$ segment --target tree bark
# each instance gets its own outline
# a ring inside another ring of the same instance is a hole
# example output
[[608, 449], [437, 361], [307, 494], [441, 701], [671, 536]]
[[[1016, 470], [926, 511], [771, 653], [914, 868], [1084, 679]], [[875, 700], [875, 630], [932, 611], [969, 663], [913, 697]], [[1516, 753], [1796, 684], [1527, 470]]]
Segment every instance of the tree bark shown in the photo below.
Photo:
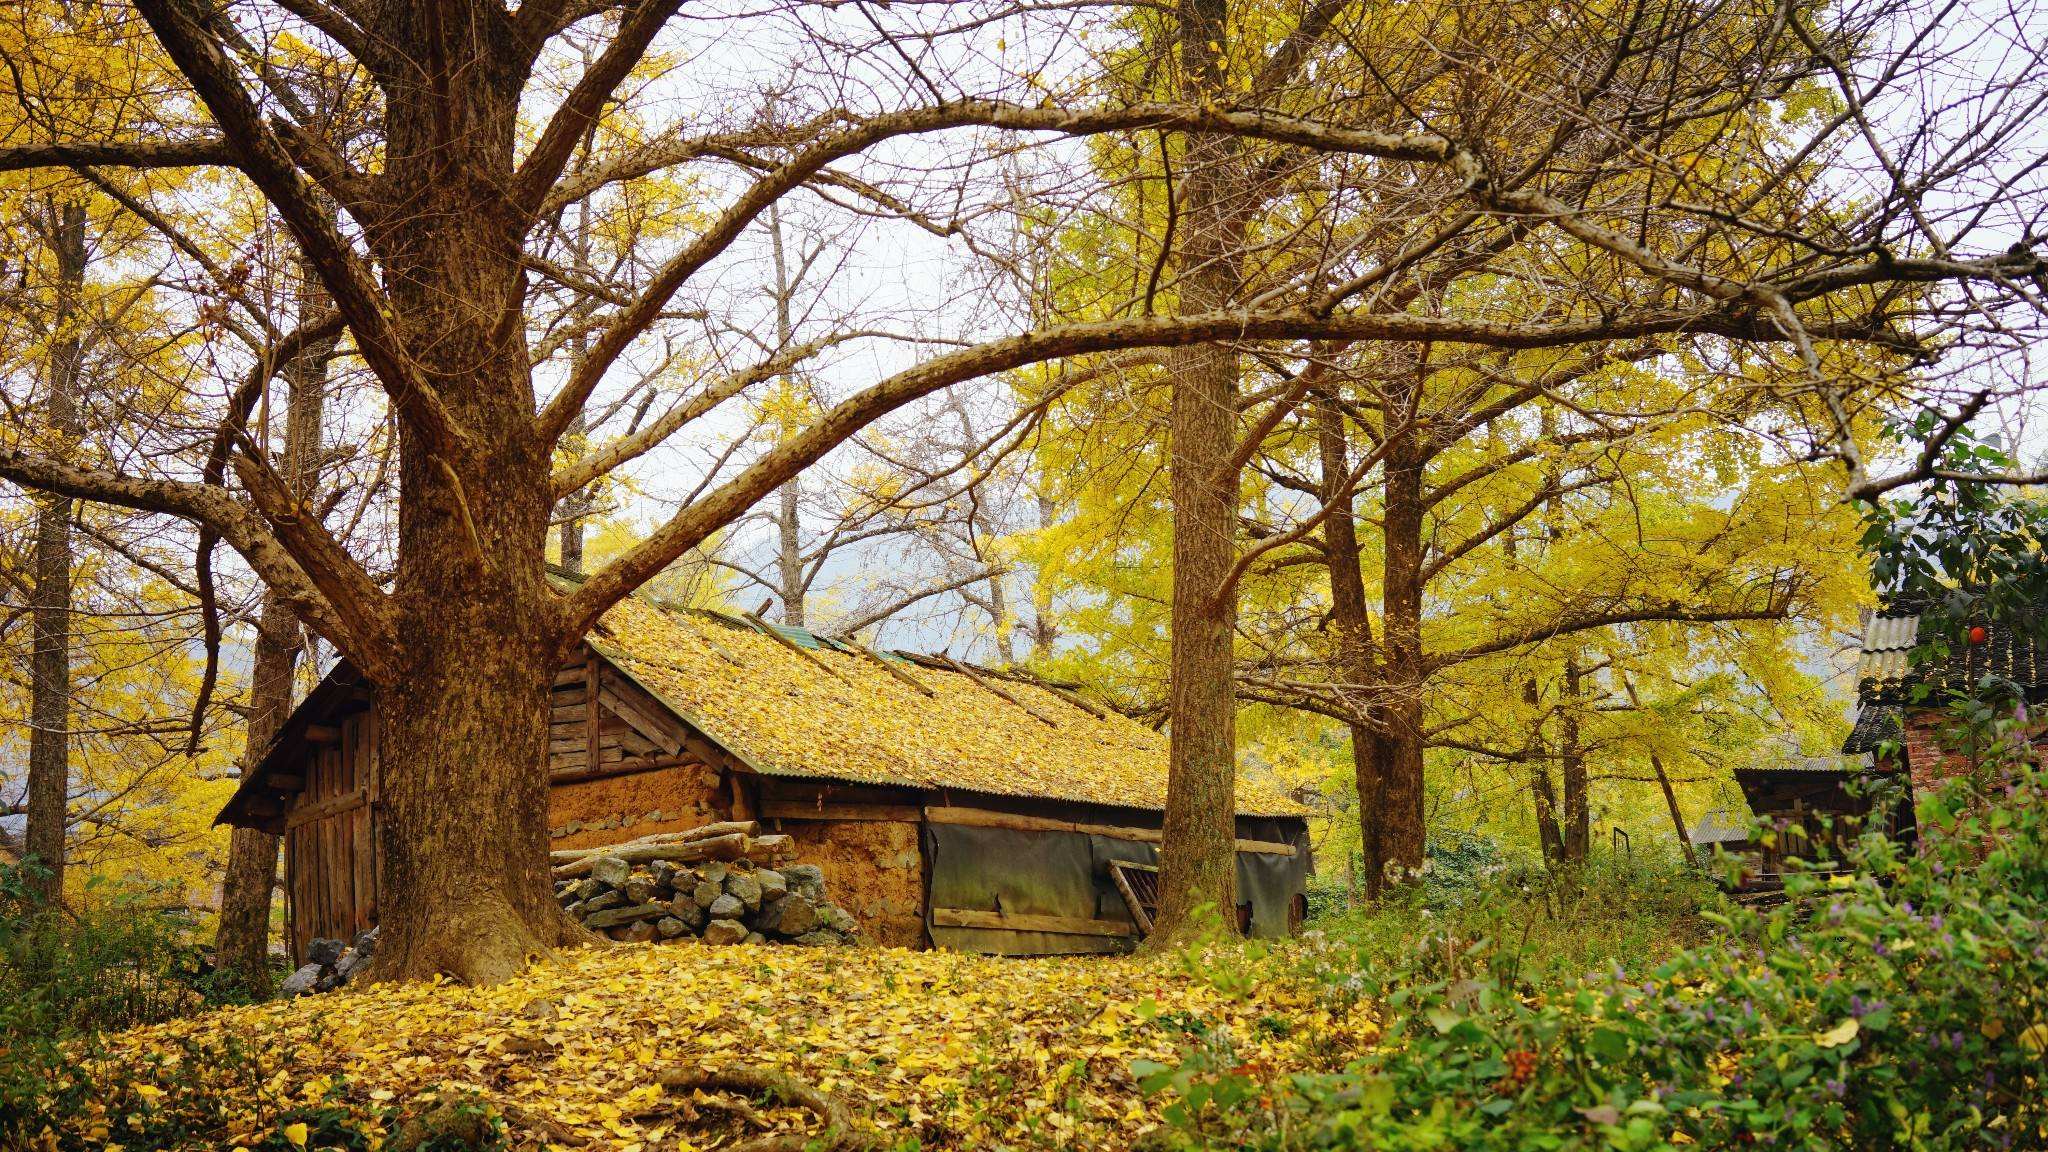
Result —
[[1367, 867], [1384, 883], [1401, 883], [1419, 873], [1425, 854], [1424, 772], [1425, 733], [1424, 684], [1426, 672], [1421, 630], [1425, 504], [1421, 487], [1428, 458], [1417, 427], [1428, 356], [1426, 347], [1418, 349], [1412, 371], [1397, 372], [1385, 390], [1382, 434], [1387, 445], [1383, 456], [1383, 636], [1386, 689], [1384, 747], [1378, 759], [1377, 854], [1367, 856]]
[[[267, 996], [270, 990], [269, 948], [272, 898], [277, 880], [279, 836], [253, 827], [237, 827], [232, 830], [215, 946], [217, 965], [255, 997]], [[259, 764], [292, 709], [296, 667], [303, 648], [301, 623], [291, 607], [275, 591], [266, 593], [257, 624], [242, 770], [245, 775]], [[309, 346], [281, 372], [289, 389], [280, 476], [301, 506], [313, 505], [320, 486], [328, 362], [338, 341], [328, 340]], [[299, 315], [305, 324], [332, 307], [308, 268], [299, 291]]]
[[1563, 807], [1562, 832], [1563, 858], [1568, 862], [1583, 862], [1590, 857], [1590, 810], [1589, 781], [1577, 710], [1581, 697], [1581, 674], [1576, 657], [1567, 657], [1564, 666], [1564, 706], [1560, 715], [1559, 761], [1561, 766]]
[[[73, 597], [71, 519], [75, 503], [66, 497], [46, 493], [37, 500], [30, 670], [30, 739], [26, 803], [25, 851], [41, 867], [28, 880], [31, 893], [50, 905], [61, 899], [66, 858], [70, 737], [69, 719]], [[80, 318], [86, 262], [86, 210], [82, 202], [47, 206], [48, 240], [52, 249], [55, 298], [50, 336], [46, 406], [50, 427], [68, 440], [80, 434], [77, 399], [82, 353]]]
[[[801, 544], [801, 489], [799, 477], [793, 477], [778, 488], [776, 517], [777, 537], [776, 575], [783, 622], [798, 627], [806, 626], [806, 585]], [[791, 299], [793, 293], [784, 246], [779, 205], [771, 205], [768, 214], [771, 243], [776, 313], [776, 351], [778, 355], [788, 351], [793, 339]], [[781, 383], [786, 406], [792, 394], [792, 382], [785, 376]], [[787, 419], [786, 409], [781, 418]]]
[[474, 984], [506, 980], [572, 935], [554, 900], [547, 872], [547, 696], [556, 667], [577, 638], [562, 634], [559, 601], [547, 583], [544, 562], [551, 510], [550, 449], [534, 428], [535, 396], [521, 324], [525, 282], [518, 255], [527, 223], [503, 198], [513, 179], [518, 99], [527, 74], [511, 27], [490, 6], [397, 4], [380, 7], [379, 33], [390, 43], [428, 46], [407, 70], [386, 80], [387, 158], [367, 236], [383, 268], [390, 309], [412, 358], [467, 438], [458, 450], [436, 441], [435, 430], [412, 418], [402, 422], [396, 576], [391, 597], [400, 642], [395, 668], [376, 683], [379, 730], [379, 946], [370, 973], [376, 979], [428, 978], [440, 972]]
[[[1318, 443], [1323, 489], [1320, 497], [1332, 507], [1325, 519], [1323, 533], [1330, 584], [1331, 614], [1340, 674], [1346, 683], [1375, 686], [1383, 673], [1378, 667], [1350, 487], [1346, 437], [1342, 412], [1335, 402], [1324, 401], [1317, 408]], [[1383, 859], [1383, 789], [1390, 746], [1380, 735], [1386, 721], [1385, 710], [1377, 700], [1367, 700], [1355, 709], [1365, 720], [1347, 725], [1354, 768], [1360, 830], [1361, 872], [1367, 898], [1378, 898], [1386, 880], [1378, 862]]]
[[[1235, 597], [1219, 595], [1234, 560], [1240, 476], [1228, 463], [1234, 455], [1239, 368], [1236, 351], [1218, 343], [1177, 349], [1168, 360], [1172, 380], [1169, 436], [1174, 568], [1171, 613], [1169, 775], [1160, 866], [1160, 901], [1150, 941], [1163, 948], [1198, 930], [1196, 909], [1215, 908], [1226, 930], [1235, 929], [1235, 721], [1234, 668]], [[1238, 146], [1227, 137], [1191, 138], [1178, 196], [1182, 238], [1176, 258], [1181, 309], [1200, 312], [1223, 307], [1237, 295], [1242, 223], [1230, 202]], [[1213, 98], [1224, 90], [1222, 47], [1227, 32], [1224, 0], [1183, 0], [1180, 11], [1180, 60], [1189, 97]]]
[[[1546, 863], [1554, 867], [1563, 861], [1565, 854], [1565, 840], [1559, 820], [1556, 795], [1547, 765], [1547, 755], [1543, 750], [1544, 736], [1540, 720], [1532, 737], [1532, 755], [1529, 760], [1529, 779], [1533, 811], [1541, 853]], [[1538, 714], [1541, 692], [1537, 680], [1532, 676], [1525, 681], [1523, 691], [1525, 705], [1532, 716]]]

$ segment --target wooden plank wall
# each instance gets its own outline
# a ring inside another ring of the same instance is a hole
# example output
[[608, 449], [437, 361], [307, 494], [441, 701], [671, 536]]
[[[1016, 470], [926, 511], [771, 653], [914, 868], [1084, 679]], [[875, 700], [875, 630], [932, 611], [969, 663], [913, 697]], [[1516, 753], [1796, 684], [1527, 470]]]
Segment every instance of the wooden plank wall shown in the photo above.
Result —
[[[707, 748], [686, 749], [693, 737], [686, 726], [630, 679], [601, 660], [592, 661], [586, 655], [574, 657], [557, 673], [552, 691], [549, 760], [550, 777], [558, 783], [650, 769], [687, 762], [705, 762]], [[590, 756], [593, 731], [596, 735], [597, 756]]]
[[313, 939], [324, 936], [348, 941], [374, 924], [377, 900], [376, 850], [373, 820], [378, 756], [374, 713], [364, 711], [344, 718], [328, 739], [307, 745], [303, 766], [307, 781], [288, 818], [285, 848], [291, 907], [289, 944], [295, 964]]

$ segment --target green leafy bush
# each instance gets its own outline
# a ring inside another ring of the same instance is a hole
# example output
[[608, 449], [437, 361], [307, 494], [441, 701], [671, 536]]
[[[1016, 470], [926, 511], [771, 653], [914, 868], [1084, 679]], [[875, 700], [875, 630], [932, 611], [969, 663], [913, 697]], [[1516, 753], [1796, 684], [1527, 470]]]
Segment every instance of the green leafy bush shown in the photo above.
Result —
[[0, 868], [0, 1149], [20, 1143], [34, 1118], [76, 1109], [97, 1090], [70, 1073], [78, 1051], [65, 1045], [88, 1041], [94, 1035], [201, 1009], [211, 1003], [200, 951], [190, 940], [190, 926], [181, 910], [165, 907], [160, 894], [145, 890], [117, 891], [94, 885], [72, 908], [45, 907], [31, 897], [28, 881], [35, 863]]
[[2020, 762], [1989, 792], [1964, 779], [1922, 804], [1919, 819], [1930, 850], [1911, 854], [1873, 834], [1855, 846], [1855, 874], [1793, 876], [1787, 904], [1765, 911], [1731, 908], [1716, 912], [1719, 938], [1646, 968], [1616, 963], [1606, 972], [1540, 991], [1529, 986], [1515, 940], [1449, 929], [1399, 959], [1373, 941], [1321, 950], [1329, 982], [1386, 1005], [1382, 1040], [1338, 1073], [1268, 1080], [1232, 1063], [1210, 1038], [1187, 1044], [1179, 1065], [1136, 1069], [1146, 1086], [1170, 1098], [1169, 1145], [1279, 1149], [1650, 1149], [1752, 1146], [1823, 1149], [2035, 1149], [2048, 1147], [2048, 775]]
[[1502, 854], [1484, 839], [1475, 837], [1445, 854], [1456, 862], [1424, 872], [1424, 883], [1395, 891], [1375, 906], [1343, 909], [1312, 920], [1309, 930], [1348, 945], [1361, 970], [1401, 966], [1441, 952], [1441, 940], [1494, 940], [1511, 947], [1518, 957], [1513, 976], [1526, 985], [1542, 986], [1577, 977], [1618, 960], [1632, 966], [1659, 961], [1708, 936], [1712, 927], [1700, 914], [1720, 898], [1706, 876], [1675, 855], [1651, 851], [1632, 857], [1603, 856], [1571, 868], [1552, 870], [1533, 859], [1519, 860]]

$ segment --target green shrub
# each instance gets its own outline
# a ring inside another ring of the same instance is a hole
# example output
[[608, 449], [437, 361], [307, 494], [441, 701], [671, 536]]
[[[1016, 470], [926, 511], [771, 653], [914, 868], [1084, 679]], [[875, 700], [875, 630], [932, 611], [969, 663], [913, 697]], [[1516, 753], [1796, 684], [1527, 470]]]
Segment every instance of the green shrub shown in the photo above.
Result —
[[1372, 907], [1342, 909], [1311, 921], [1310, 930], [1353, 947], [1360, 971], [1407, 965], [1417, 952], [1438, 956], [1443, 940], [1491, 939], [1514, 949], [1516, 979], [1531, 986], [1544, 986], [1602, 969], [1617, 960], [1632, 966], [1660, 961], [1707, 937], [1712, 927], [1701, 915], [1702, 909], [1718, 905], [1719, 895], [1704, 875], [1675, 855], [1649, 852], [1633, 857], [1602, 856], [1571, 868], [1552, 870], [1533, 860], [1517, 860], [1490, 849], [1491, 842], [1475, 838], [1484, 847], [1462, 846], [1456, 866], [1430, 868], [1422, 884], [1398, 890]]
[[197, 1010], [209, 1004], [201, 958], [183, 911], [164, 907], [160, 892], [114, 891], [95, 884], [73, 908], [51, 908], [37, 903], [29, 893], [31, 862], [0, 869], [0, 1148], [15, 1146], [34, 1119], [63, 1113], [90, 1098], [96, 1087], [69, 1073], [78, 1054], [73, 1046], [101, 1033]]
[[2048, 1147], [2048, 775], [2020, 763], [1988, 794], [1960, 780], [1920, 807], [1928, 852], [1910, 853], [1873, 834], [1854, 848], [1855, 874], [1793, 876], [1787, 904], [1763, 912], [1731, 907], [1714, 913], [1721, 936], [1652, 966], [1614, 965], [1605, 973], [1534, 992], [1523, 977], [1523, 951], [1513, 938], [1454, 929], [1431, 936], [1427, 947], [1394, 957], [1374, 941], [1321, 949], [1328, 980], [1386, 1006], [1382, 1040], [1338, 1073], [1265, 1080], [1238, 1066], [1207, 1037], [1186, 1044], [1179, 1064], [1136, 1069], [1146, 1087], [1170, 1097], [1168, 1145], [1276, 1149], [1653, 1149], [1750, 1145], [1807, 1149], [2036, 1149]]

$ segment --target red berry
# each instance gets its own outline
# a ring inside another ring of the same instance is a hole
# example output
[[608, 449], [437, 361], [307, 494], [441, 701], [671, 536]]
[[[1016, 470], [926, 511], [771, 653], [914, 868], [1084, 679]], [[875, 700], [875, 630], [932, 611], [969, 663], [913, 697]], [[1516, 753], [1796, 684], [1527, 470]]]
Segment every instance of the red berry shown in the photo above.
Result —
[[1988, 629], [1981, 625], [1971, 626], [1968, 632], [1968, 641], [1974, 645], [1984, 643], [1988, 638]]

